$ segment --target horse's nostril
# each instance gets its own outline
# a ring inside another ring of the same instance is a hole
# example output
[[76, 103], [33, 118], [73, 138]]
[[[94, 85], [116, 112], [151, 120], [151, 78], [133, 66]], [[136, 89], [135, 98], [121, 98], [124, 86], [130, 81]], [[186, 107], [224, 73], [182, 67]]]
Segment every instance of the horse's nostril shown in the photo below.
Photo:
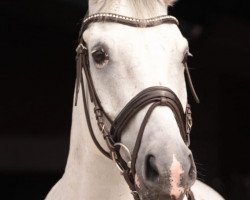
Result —
[[152, 181], [150, 182], [154, 182], [158, 179], [159, 175], [158, 169], [157, 169], [155, 157], [151, 155], [149, 155], [146, 160], [146, 168], [145, 173], [147, 180]]

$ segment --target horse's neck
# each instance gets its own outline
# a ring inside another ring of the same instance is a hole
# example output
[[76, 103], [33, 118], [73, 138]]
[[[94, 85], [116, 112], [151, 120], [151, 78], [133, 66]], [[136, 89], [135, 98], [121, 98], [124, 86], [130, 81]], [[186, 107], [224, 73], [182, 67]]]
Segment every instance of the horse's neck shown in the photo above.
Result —
[[[123, 179], [123, 177], [119, 174], [118, 170], [113, 162], [102, 155], [99, 152], [95, 146], [89, 133], [85, 117], [81, 91], [79, 93], [78, 105], [73, 108], [72, 126], [71, 133], [70, 150], [64, 176], [64, 180], [69, 187], [74, 185], [72, 192], [74, 196], [77, 194], [77, 199], [86, 200], [90, 199], [93, 200], [105, 199], [114, 200], [120, 199], [121, 200], [129, 200], [131, 197], [128, 187]], [[90, 112], [93, 116], [91, 117], [96, 134], [102, 135], [97, 130], [95, 119], [91, 107]], [[104, 140], [100, 136], [100, 141]]]

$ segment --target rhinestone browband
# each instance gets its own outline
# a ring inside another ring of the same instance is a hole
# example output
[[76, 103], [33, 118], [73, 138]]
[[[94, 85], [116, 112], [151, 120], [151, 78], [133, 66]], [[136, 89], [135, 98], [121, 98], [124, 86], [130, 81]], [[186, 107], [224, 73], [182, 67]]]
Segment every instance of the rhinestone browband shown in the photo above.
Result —
[[97, 13], [99, 14], [94, 14], [89, 16], [83, 20], [82, 28], [81, 33], [87, 28], [90, 23], [95, 22], [114, 22], [118, 23], [135, 27], [143, 27], [141, 28], [151, 27], [163, 24], [164, 23], [169, 23], [179, 25], [179, 24], [178, 20], [174, 17], [169, 15], [165, 15], [159, 16], [153, 18], [145, 19], [139, 19], [116, 14], [108, 13]]
[[126, 20], [128, 21], [132, 21], [140, 23], [151, 22], [153, 22], [167, 19], [175, 21], [177, 25], [178, 24], [179, 26], [179, 23], [177, 19], [175, 17], [168, 15], [156, 16], [158, 17], [147, 19], [140, 19], [124, 16], [116, 14], [108, 13], [97, 13], [99, 14], [95, 14], [91, 15], [85, 19], [84, 20], [83, 22], [84, 24], [88, 22], [89, 20], [102, 17], [104, 18], [109, 17], [120, 19]]

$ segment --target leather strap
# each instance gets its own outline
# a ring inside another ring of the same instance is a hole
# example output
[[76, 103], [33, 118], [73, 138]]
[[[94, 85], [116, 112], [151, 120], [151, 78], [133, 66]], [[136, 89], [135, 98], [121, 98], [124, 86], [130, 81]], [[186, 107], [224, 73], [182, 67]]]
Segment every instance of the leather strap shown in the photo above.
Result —
[[200, 101], [196, 92], [193, 85], [191, 77], [187, 63], [188, 62], [184, 62], [185, 69], [186, 79], [188, 83], [189, 87], [191, 91], [191, 93], [193, 97], [196, 102], [197, 103], [198, 103], [199, 105]]
[[175, 114], [177, 118], [182, 120], [178, 123], [184, 141], [186, 142], [185, 132], [185, 125], [183, 128], [183, 125], [186, 121], [182, 106], [178, 98], [172, 90], [166, 87], [158, 86], [153, 86], [155, 87], [150, 87], [144, 90], [134, 97], [123, 109], [116, 118], [113, 123], [110, 132], [115, 142], [116, 141], [120, 141], [121, 139], [122, 130], [125, 128], [133, 116], [138, 113], [141, 109], [150, 104], [156, 102], [161, 102], [165, 101], [165, 102], [171, 109]]
[[131, 167], [131, 172], [133, 176], [134, 177], [135, 177], [136, 171], [136, 167], [135, 167], [138, 154], [140, 148], [143, 135], [145, 128], [149, 118], [150, 118], [150, 116], [155, 108], [161, 103], [157, 102], [152, 105], [151, 106], [147, 112], [144, 118], [139, 131], [134, 148], [132, 156]]
[[[99, 143], [94, 133], [90, 119], [89, 108], [88, 110], [87, 99], [85, 93], [86, 91], [83, 78], [82, 75], [82, 68], [86, 69], [86, 49], [82, 46], [81, 45], [81, 49], [77, 49], [76, 64], [77, 62], [77, 71], [76, 90], [76, 94], [75, 105], [77, 105], [77, 101], [80, 85], [80, 83], [82, 87], [83, 105], [84, 103], [85, 116], [89, 130], [91, 136], [96, 146], [102, 154], [111, 159], [111, 156], [109, 152], [105, 151], [101, 145]], [[86, 76], [87, 81], [90, 78], [87, 78], [87, 74], [85, 74]], [[89, 88], [89, 92], [90, 90], [90, 84], [88, 84]], [[98, 100], [95, 100], [95, 104], [97, 101]]]

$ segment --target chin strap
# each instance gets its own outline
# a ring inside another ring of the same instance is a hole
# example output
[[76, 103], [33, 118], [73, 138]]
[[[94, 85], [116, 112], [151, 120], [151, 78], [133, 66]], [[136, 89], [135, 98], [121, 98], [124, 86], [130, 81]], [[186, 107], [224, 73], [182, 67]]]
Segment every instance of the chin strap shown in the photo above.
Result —
[[189, 56], [192, 57], [194, 56], [188, 51], [187, 51], [184, 59], [183, 62], [182, 62], [185, 68], [186, 79], [188, 83], [189, 88], [191, 91], [191, 93], [193, 97], [197, 104], [198, 103], [199, 105], [200, 101], [196, 92], [194, 88], [191, 76], [189, 70], [187, 62], [188, 59], [187, 59]]

